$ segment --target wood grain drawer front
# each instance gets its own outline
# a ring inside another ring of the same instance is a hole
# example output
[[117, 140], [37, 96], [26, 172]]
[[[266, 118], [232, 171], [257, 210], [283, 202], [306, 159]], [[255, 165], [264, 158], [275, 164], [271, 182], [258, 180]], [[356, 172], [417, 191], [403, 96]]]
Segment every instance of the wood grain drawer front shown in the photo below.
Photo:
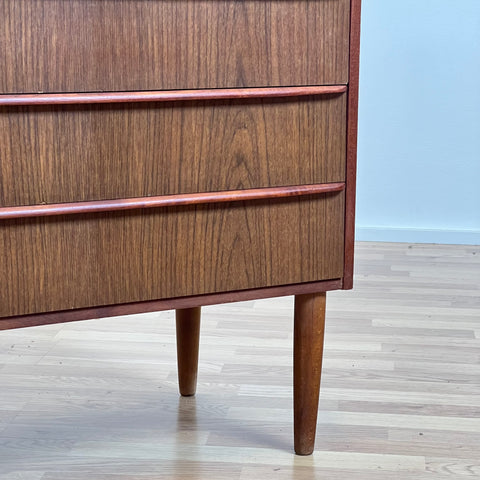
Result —
[[254, 202], [245, 202], [87, 215], [8, 220], [0, 222], [0, 251], [10, 253], [0, 256], [0, 282], [2, 286], [0, 317], [50, 311], [246, 289], [338, 278], [343, 275], [343, 236], [344, 192], [329, 195]]
[[338, 182], [344, 181], [346, 147], [345, 94], [339, 95], [290, 98], [193, 102], [104, 105], [12, 107], [0, 107], [0, 207], [82, 201], [292, 185]]
[[267, 1], [199, 0], [1, 0], [0, 5], [0, 93], [115, 91], [260, 86], [346, 84], [348, 79], [349, 0], [275, 0]]

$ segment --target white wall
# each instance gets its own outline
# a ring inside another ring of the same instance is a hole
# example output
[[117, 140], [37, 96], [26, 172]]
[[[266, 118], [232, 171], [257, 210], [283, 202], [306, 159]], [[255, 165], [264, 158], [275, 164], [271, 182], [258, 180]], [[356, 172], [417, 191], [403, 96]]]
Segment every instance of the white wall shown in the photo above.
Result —
[[380, 0], [363, 0], [360, 89], [357, 216], [357, 240], [480, 244], [480, 0], [403, 0], [399, 2]]

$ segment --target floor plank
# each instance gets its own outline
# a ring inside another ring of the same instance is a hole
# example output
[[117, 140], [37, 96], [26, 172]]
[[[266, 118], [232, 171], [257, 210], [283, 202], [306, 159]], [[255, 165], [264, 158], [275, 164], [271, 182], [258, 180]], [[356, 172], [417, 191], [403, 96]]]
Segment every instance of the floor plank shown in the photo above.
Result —
[[0, 332], [0, 480], [33, 480], [94, 479], [101, 480], [206, 479], [375, 480], [379, 479], [420, 480], [480, 478], [480, 247], [466, 246], [357, 243], [355, 290], [328, 294], [325, 354], [315, 454], [309, 457], [293, 456], [292, 369], [293, 297], [207, 307], [203, 309], [198, 392], [194, 399], [177, 396], [174, 313], [164, 312]]

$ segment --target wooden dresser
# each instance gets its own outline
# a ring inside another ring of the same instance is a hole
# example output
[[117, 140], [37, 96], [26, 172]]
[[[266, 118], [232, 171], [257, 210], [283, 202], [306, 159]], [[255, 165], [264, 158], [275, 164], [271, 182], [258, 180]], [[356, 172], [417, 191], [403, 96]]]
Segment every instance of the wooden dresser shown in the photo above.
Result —
[[322, 358], [326, 290], [352, 288], [355, 187], [360, 0], [1, 0], [0, 13], [0, 329], [23, 327], [176, 308], [180, 391], [184, 396], [195, 393], [201, 305], [295, 294], [294, 357], [295, 452], [306, 455], [313, 451]]

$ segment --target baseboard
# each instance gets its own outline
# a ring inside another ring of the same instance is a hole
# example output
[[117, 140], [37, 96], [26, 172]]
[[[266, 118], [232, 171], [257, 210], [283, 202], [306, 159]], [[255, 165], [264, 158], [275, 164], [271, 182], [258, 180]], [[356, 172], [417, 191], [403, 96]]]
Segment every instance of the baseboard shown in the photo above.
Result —
[[356, 240], [363, 241], [395, 242], [418, 243], [449, 244], [474, 245], [480, 245], [480, 230], [456, 230], [434, 229], [405, 228], [387, 227], [368, 227], [356, 226]]

